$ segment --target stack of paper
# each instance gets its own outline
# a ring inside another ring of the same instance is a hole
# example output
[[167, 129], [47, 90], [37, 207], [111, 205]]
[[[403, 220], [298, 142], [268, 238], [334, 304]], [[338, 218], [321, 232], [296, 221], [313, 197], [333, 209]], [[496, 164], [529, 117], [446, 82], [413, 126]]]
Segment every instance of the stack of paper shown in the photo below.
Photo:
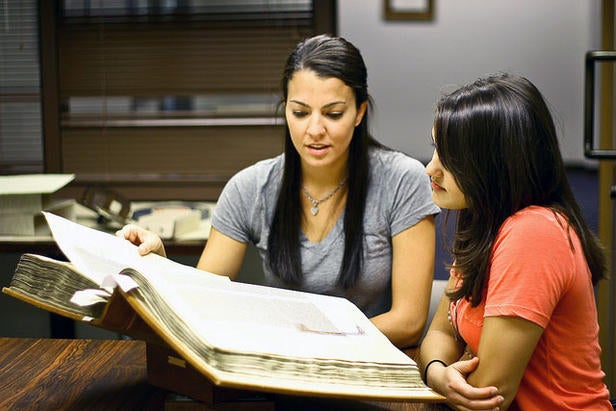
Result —
[[14, 235], [29, 236], [49, 234], [47, 226], [41, 214], [43, 210], [52, 212], [70, 219], [74, 220], [74, 200], [55, 200], [51, 198], [52, 194], [69, 183], [74, 179], [74, 174], [31, 174], [27, 175], [18, 175], [0, 176], [0, 235]]

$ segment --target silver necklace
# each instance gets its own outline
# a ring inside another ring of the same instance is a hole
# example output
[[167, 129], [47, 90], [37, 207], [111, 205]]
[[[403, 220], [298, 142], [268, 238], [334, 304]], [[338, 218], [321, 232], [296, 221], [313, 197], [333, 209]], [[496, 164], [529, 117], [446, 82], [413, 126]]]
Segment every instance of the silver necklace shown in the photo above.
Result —
[[332, 191], [320, 200], [314, 199], [307, 191], [302, 185], [301, 189], [307, 198], [312, 204], [311, 212], [313, 216], [317, 215], [319, 211], [319, 204], [327, 200], [333, 196], [346, 182], [347, 178], [343, 179]]

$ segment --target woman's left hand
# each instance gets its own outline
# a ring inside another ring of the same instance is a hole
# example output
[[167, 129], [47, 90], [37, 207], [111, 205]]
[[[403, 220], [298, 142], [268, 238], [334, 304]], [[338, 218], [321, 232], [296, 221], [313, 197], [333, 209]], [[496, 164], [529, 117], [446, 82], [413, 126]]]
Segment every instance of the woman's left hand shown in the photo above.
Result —
[[498, 392], [497, 387], [488, 387], [478, 388], [474, 387], [467, 382], [466, 377], [477, 368], [479, 361], [478, 356], [471, 359], [458, 361], [447, 367], [440, 367], [436, 366], [430, 367], [429, 376], [430, 385], [438, 392], [442, 395], [446, 397], [448, 404], [455, 409], [464, 411], [471, 410], [498, 410], [504, 399]]

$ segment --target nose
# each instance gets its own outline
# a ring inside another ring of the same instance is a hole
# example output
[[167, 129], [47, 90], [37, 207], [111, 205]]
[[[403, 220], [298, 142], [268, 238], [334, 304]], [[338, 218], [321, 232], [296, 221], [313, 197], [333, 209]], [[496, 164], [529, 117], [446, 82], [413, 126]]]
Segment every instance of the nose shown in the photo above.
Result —
[[438, 173], [440, 172], [440, 162], [437, 154], [435, 149], [432, 157], [430, 161], [426, 166], [425, 173], [432, 178], [438, 177]]
[[312, 136], [320, 136], [324, 134], [325, 134], [325, 128], [323, 124], [321, 116], [319, 114], [315, 114], [311, 116], [308, 126], [307, 131], [308, 134]]

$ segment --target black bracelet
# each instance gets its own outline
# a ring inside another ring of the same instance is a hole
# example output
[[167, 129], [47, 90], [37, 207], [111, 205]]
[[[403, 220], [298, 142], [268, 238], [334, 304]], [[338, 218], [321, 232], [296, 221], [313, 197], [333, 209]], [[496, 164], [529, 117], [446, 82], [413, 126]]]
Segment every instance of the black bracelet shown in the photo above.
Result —
[[424, 368], [424, 378], [423, 378], [426, 385], [428, 384], [427, 377], [428, 368], [434, 363], [439, 363], [446, 367], [448, 366], [445, 362], [439, 359], [434, 359], [430, 361], [429, 361]]

